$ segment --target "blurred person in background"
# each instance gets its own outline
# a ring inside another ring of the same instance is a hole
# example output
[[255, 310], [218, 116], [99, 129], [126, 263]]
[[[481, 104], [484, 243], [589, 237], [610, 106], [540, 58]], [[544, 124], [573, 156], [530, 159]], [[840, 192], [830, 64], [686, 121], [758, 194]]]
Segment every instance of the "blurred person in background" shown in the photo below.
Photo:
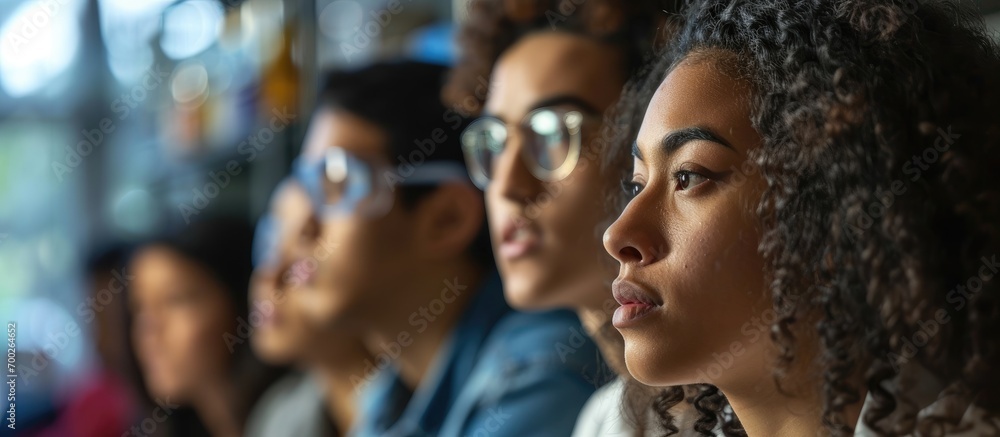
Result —
[[[356, 415], [356, 391], [350, 377], [363, 375], [365, 362], [371, 358], [358, 336], [345, 334], [344, 330], [325, 330], [304, 315], [302, 304], [295, 301], [301, 290], [294, 290], [300, 284], [291, 266], [296, 260], [310, 258], [311, 242], [303, 231], [313, 211], [307, 194], [295, 179], [283, 181], [273, 194], [269, 210], [260, 221], [254, 242], [255, 268], [251, 283], [251, 308], [274, 308], [265, 313], [251, 337], [252, 350], [261, 360], [272, 365], [293, 366], [302, 372], [292, 373], [278, 381], [264, 394], [251, 413], [245, 435], [266, 437], [275, 435], [304, 437], [345, 435]], [[311, 258], [319, 263], [324, 260]]]
[[88, 281], [85, 302], [81, 303], [77, 311], [85, 325], [93, 327], [90, 331], [97, 354], [97, 365], [75, 386], [53, 423], [41, 429], [26, 432], [32, 436], [99, 437], [117, 435], [129, 432], [129, 427], [139, 422], [141, 382], [138, 377], [136, 364], [128, 336], [128, 314], [125, 295], [131, 276], [125, 268], [129, 250], [126, 245], [115, 243], [98, 249], [87, 258], [85, 269]]
[[[207, 218], [192, 223], [181, 231], [157, 238], [139, 247], [131, 260], [129, 270], [134, 276], [129, 302], [134, 320], [132, 338], [144, 380], [159, 409], [152, 412], [150, 416], [159, 423], [169, 420], [175, 436], [207, 434], [218, 437], [241, 436], [249, 409], [267, 383], [273, 380], [274, 373], [253, 358], [248, 347], [247, 337], [251, 334], [253, 317], [248, 311], [247, 289], [251, 272], [252, 227], [240, 220], [219, 218]], [[201, 423], [174, 419], [186, 417], [192, 410]]]
[[[607, 200], [621, 189], [621, 165], [607, 165], [601, 160], [605, 143], [628, 137], [617, 131], [636, 131], [640, 117], [618, 126], [604, 126], [605, 113], [623, 121], [645, 106], [643, 101], [619, 101], [625, 83], [639, 74], [663, 37], [676, 6], [675, 1], [642, 1], [594, 0], [581, 3], [561, 0], [518, 1], [472, 0], [468, 17], [459, 34], [460, 56], [444, 95], [453, 107], [479, 116], [463, 134], [462, 141], [471, 176], [484, 191], [493, 245], [508, 304], [520, 310], [575, 309], [612, 367], [607, 373], [626, 376], [623, 337], [611, 326], [611, 315], [618, 306], [611, 295], [611, 282], [618, 273], [613, 261], [602, 248], [602, 233], [620, 210]], [[646, 428], [657, 428], [645, 414], [623, 418], [623, 401], [626, 389], [641, 390], [637, 384], [626, 386], [621, 378], [596, 393], [580, 416], [575, 435], [641, 435]], [[636, 401], [639, 411], [649, 411], [644, 401]]]
[[458, 139], [467, 120], [444, 107], [439, 97], [447, 68], [413, 61], [377, 64], [357, 71], [331, 74], [315, 111], [296, 172], [316, 206], [317, 220], [308, 227], [315, 232], [316, 250], [325, 253], [325, 260], [312, 267], [300, 262], [305, 288], [314, 291], [307, 306], [317, 318], [340, 328], [366, 333], [366, 344], [376, 358], [367, 364], [359, 414], [352, 436], [409, 436], [442, 435], [545, 436], [569, 434], [582, 404], [597, 387], [585, 378], [585, 371], [602, 365], [595, 345], [580, 332], [579, 320], [573, 312], [559, 311], [526, 314], [513, 311], [505, 302], [489, 244], [482, 193], [469, 182]]

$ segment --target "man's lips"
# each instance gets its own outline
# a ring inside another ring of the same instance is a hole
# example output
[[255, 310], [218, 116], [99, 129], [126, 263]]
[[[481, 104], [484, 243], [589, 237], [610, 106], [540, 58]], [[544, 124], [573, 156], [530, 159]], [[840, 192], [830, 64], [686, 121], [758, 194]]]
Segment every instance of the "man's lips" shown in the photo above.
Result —
[[[266, 328], [281, 324], [282, 319], [274, 305], [274, 300], [266, 298], [256, 298], [250, 311], [252, 316], [256, 314], [256, 318], [260, 326]], [[270, 311], [264, 311], [260, 308], [267, 308], [268, 306], [272, 307]]]
[[508, 218], [502, 228], [501, 241], [499, 252], [501, 257], [508, 260], [516, 259], [525, 256], [538, 249], [541, 244], [541, 237], [539, 229], [534, 224], [527, 220], [522, 218]]
[[615, 327], [620, 329], [629, 326], [654, 310], [662, 306], [662, 301], [653, 293], [647, 291], [640, 286], [632, 282], [620, 279], [616, 279], [612, 286], [613, 295], [615, 299], [621, 306], [615, 311], [612, 322]]
[[283, 279], [283, 286], [288, 289], [292, 289], [309, 285], [312, 285], [316, 274], [317, 266], [309, 266], [309, 259], [300, 259], [291, 265]]

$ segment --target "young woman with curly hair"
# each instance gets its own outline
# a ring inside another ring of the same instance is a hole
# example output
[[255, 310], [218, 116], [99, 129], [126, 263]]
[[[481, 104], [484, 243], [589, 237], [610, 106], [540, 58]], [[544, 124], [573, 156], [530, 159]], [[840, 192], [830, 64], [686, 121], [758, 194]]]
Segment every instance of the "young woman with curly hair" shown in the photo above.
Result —
[[995, 172], [1000, 163], [1000, 52], [977, 15], [950, 1], [858, 0], [694, 0], [683, 14], [683, 27], [660, 62], [664, 70], [643, 88], [653, 95], [633, 147], [634, 169], [626, 187], [631, 201], [605, 235], [605, 248], [621, 262], [613, 292], [620, 304], [613, 321], [624, 337], [628, 372], [645, 384], [666, 388], [655, 403], [668, 430], [673, 420], [668, 408], [691, 402], [700, 415], [693, 429], [705, 435], [795, 436], [818, 435], [994, 435], [1000, 432], [1000, 301], [997, 256], [1000, 251], [1000, 197]]
[[[473, 0], [458, 40], [462, 54], [444, 94], [456, 110], [481, 116], [462, 134], [463, 145], [472, 178], [484, 191], [492, 240], [507, 302], [521, 310], [575, 309], [588, 332], [567, 333], [567, 343], [588, 334], [596, 338], [611, 368], [592, 369], [586, 377], [599, 387], [615, 375], [614, 370], [624, 374], [622, 337], [610, 326], [610, 317], [616, 305], [610, 293], [610, 281], [615, 277], [614, 262], [602, 251], [601, 236], [616, 212], [608, 211], [605, 193], [619, 190], [620, 175], [608, 173], [600, 164], [605, 113], [615, 105], [627, 80], [632, 77], [652, 54], [670, 16], [676, 10], [675, 1], [573, 0]], [[601, 390], [588, 403], [577, 425], [578, 436], [636, 431], [620, 418], [623, 385], [619, 381]]]

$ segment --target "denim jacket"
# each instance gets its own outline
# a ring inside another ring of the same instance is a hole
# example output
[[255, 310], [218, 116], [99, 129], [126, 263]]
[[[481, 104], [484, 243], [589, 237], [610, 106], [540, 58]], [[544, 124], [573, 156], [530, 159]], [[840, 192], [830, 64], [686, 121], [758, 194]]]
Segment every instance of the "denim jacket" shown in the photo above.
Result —
[[380, 372], [362, 392], [358, 417], [350, 435], [357, 437], [384, 436], [469, 436], [517, 437], [570, 435], [579, 411], [592, 393], [613, 377], [600, 355], [596, 346], [585, 334], [576, 315], [565, 310], [533, 313], [516, 312], [505, 303], [498, 274], [493, 271], [470, 303], [438, 353], [430, 370], [414, 391], [408, 389], [392, 366]]

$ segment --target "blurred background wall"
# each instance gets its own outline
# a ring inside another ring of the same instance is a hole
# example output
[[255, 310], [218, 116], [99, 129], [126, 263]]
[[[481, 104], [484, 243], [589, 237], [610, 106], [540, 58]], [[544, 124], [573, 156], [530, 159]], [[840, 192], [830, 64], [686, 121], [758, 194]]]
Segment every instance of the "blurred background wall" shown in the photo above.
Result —
[[17, 321], [18, 371], [27, 372], [17, 386], [19, 423], [30, 423], [34, 415], [44, 414], [96, 361], [93, 312], [103, 310], [102, 302], [85, 301], [90, 292], [83, 265], [89, 253], [111, 242], [133, 242], [217, 210], [254, 220], [264, 209], [271, 190], [286, 173], [302, 139], [322, 71], [357, 68], [377, 59], [405, 56], [446, 63], [452, 55], [451, 33], [454, 3], [450, 0], [178, 0], [0, 0], [0, 321]]
[[[92, 365], [96, 355], [89, 335], [96, 306], [87, 297], [83, 262], [88, 253], [111, 241], [136, 241], [162, 230], [179, 227], [209, 211], [220, 210], [254, 219], [264, 210], [270, 192], [288, 169], [302, 139], [322, 71], [357, 68], [374, 60], [404, 56], [445, 63], [454, 56], [451, 41], [454, 22], [462, 18], [465, 0], [0, 0], [0, 321], [18, 321], [19, 365], [37, 373], [18, 388], [21, 421], [44, 413], [59, 391]], [[976, 1], [994, 30], [1000, 29], [1000, 0]]]

